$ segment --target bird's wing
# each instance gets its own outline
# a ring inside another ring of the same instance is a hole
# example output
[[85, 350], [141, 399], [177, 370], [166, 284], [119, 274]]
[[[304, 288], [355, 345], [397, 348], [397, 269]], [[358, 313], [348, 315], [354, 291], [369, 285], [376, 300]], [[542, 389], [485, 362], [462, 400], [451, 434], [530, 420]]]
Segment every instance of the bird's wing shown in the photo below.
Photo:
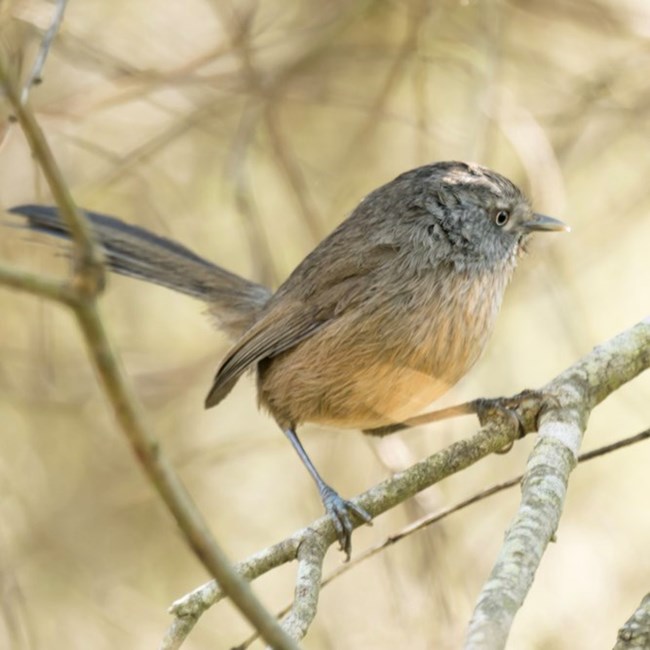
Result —
[[371, 289], [372, 281], [370, 277], [389, 257], [394, 257], [396, 250], [381, 246], [366, 252], [362, 259], [346, 260], [334, 260], [322, 274], [309, 278], [296, 276], [295, 271], [271, 300], [265, 313], [241, 338], [229, 352], [216, 373], [212, 387], [205, 401], [206, 408], [215, 406], [227, 395], [244, 372], [262, 360], [270, 358], [295, 346], [365, 299]]

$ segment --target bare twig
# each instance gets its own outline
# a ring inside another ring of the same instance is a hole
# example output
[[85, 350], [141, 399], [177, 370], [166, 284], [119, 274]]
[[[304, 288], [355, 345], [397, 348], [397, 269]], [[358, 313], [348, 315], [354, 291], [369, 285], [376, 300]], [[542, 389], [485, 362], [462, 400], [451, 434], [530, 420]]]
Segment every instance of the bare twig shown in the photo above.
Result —
[[75, 271], [66, 288], [52, 283], [36, 281], [33, 276], [20, 275], [5, 269], [3, 276], [13, 288], [22, 288], [58, 300], [72, 307], [85, 337], [91, 359], [113, 407], [117, 418], [138, 460], [176, 520], [188, 543], [211, 574], [217, 578], [225, 591], [248, 620], [274, 648], [297, 650], [298, 646], [284, 631], [254, 595], [247, 582], [236, 572], [210, 532], [203, 518], [160, 447], [158, 441], [146, 425], [141, 407], [120, 367], [97, 310], [96, 297], [103, 286], [104, 270], [102, 260], [83, 215], [76, 209], [66, 185], [40, 128], [28, 107], [22, 105], [15, 88], [9, 80], [4, 59], [0, 59], [0, 79], [33, 152], [41, 167], [62, 214], [68, 223], [75, 242]]
[[75, 205], [67, 186], [49, 148], [42, 132], [31, 111], [21, 103], [16, 90], [10, 79], [5, 61], [0, 59], [0, 74], [2, 85], [20, 123], [33, 154], [40, 164], [54, 198], [69, 229], [75, 245], [73, 252], [74, 272], [72, 283], [77, 290], [90, 297], [94, 297], [102, 290], [105, 283], [105, 275], [101, 250], [95, 244], [88, 224]]
[[77, 295], [65, 282], [53, 280], [10, 267], [0, 266], [0, 284], [42, 297], [55, 300], [63, 303], [67, 305], [71, 305], [75, 302]]
[[31, 88], [42, 82], [42, 71], [51, 46], [62, 22], [65, 10], [67, 4], [67, 0], [56, 0], [51, 24], [45, 33], [31, 71], [21, 93], [20, 100], [22, 105], [26, 104]]

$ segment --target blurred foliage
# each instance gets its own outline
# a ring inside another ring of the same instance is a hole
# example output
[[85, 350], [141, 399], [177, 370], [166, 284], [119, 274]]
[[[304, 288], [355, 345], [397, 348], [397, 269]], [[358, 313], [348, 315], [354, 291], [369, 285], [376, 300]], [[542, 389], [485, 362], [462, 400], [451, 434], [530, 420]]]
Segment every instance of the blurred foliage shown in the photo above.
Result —
[[[591, 347], [647, 315], [650, 280], [649, 116], [650, 6], [645, 0], [384, 1], [190, 0], [182, 2], [73, 0], [31, 102], [80, 205], [117, 215], [177, 239], [232, 270], [274, 285], [372, 189], [408, 168], [439, 159], [472, 159], [495, 168], [527, 188], [538, 210], [559, 216], [574, 227], [571, 236], [545, 237], [522, 262], [487, 353], [475, 370], [444, 401], [511, 393], [544, 383]], [[206, 578], [132, 459], [95, 382], [73, 320], [60, 308], [3, 290], [0, 294], [0, 648], [155, 648], [168, 622], [167, 605]], [[243, 382], [224, 405], [205, 414], [201, 402], [226, 343], [191, 300], [151, 286], [113, 277], [102, 310], [159, 435], [231, 557], [240, 559], [321, 515], [319, 500], [307, 474], [269, 418], [256, 412], [252, 382]], [[564, 519], [513, 631], [512, 648], [592, 648], [613, 645], [616, 631], [648, 590], [650, 521], [645, 516], [650, 451], [646, 445], [597, 460], [575, 472]], [[457, 648], [480, 586], [487, 575], [517, 499], [514, 492], [481, 503], [394, 547], [326, 589], [306, 648]], [[458, 420], [382, 440], [306, 427], [304, 439], [324, 474], [345, 495], [356, 494], [396, 469], [473, 430], [475, 422]], [[411, 519], [520, 471], [532, 439], [437, 486], [354, 536], [357, 550], [379, 540]], [[3, 206], [51, 199], [5, 104], [0, 113], [0, 196]], [[0, 44], [18, 76], [25, 79], [54, 6], [47, 2], [4, 0], [0, 7]], [[592, 417], [585, 447], [592, 447], [648, 427], [647, 376], [615, 393]], [[48, 243], [6, 227], [0, 234], [1, 261], [57, 274], [67, 265]], [[246, 624], [223, 603], [201, 620], [186, 647], [230, 647], [247, 635]], [[273, 609], [292, 597], [292, 566], [258, 582], [257, 590]], [[332, 551], [332, 566], [343, 559]]]

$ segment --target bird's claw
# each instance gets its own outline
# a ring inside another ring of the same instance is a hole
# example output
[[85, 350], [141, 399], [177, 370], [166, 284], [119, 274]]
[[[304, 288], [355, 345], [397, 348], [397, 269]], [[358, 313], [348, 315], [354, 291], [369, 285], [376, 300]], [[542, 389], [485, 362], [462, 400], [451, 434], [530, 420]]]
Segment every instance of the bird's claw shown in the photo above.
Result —
[[[538, 420], [546, 405], [553, 397], [539, 390], [527, 389], [512, 397], [490, 398], [483, 398], [476, 401], [476, 412], [482, 427], [495, 412], [500, 412], [511, 418], [519, 433], [520, 438], [531, 432], [538, 430]], [[510, 450], [512, 442], [507, 447], [498, 453], [504, 453]]]
[[348, 500], [343, 499], [336, 491], [327, 485], [321, 487], [321, 497], [327, 513], [332, 521], [336, 532], [340, 548], [346, 555], [346, 561], [349, 561], [351, 553], [351, 537], [354, 526], [352, 521], [351, 514], [355, 516], [367, 524], [372, 525], [372, 517], [365, 509]]

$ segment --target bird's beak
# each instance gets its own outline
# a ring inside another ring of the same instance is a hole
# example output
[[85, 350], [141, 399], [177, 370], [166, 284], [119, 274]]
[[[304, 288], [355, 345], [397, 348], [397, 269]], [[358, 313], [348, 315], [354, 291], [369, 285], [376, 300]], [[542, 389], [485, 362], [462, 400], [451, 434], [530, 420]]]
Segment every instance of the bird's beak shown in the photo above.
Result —
[[548, 216], [537, 213], [533, 213], [532, 217], [521, 224], [522, 228], [527, 231], [556, 232], [562, 231], [566, 232], [570, 232], [570, 227], [562, 221]]

